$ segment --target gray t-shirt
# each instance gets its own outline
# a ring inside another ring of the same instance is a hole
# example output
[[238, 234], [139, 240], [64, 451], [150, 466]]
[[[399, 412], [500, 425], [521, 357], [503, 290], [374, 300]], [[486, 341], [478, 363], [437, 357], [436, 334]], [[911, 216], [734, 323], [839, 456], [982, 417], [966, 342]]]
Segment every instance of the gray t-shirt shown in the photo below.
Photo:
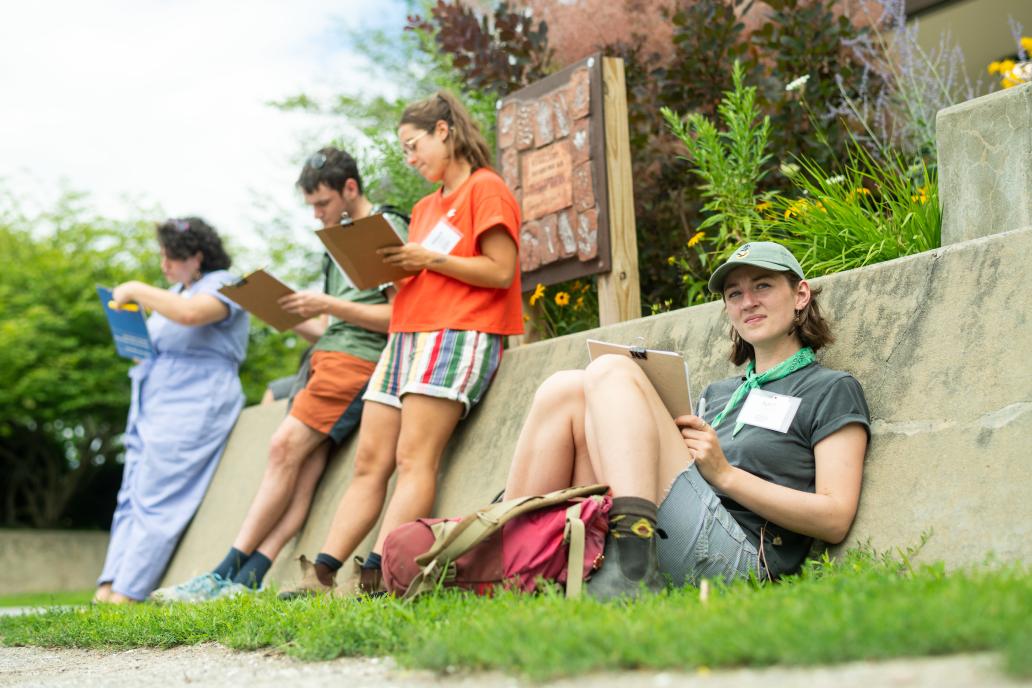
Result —
[[[762, 389], [778, 394], [798, 397], [802, 400], [786, 434], [746, 424], [734, 438], [732, 432], [744, 402], [730, 412], [716, 429], [722, 449], [730, 464], [776, 484], [811, 493], [815, 492], [815, 462], [813, 447], [823, 439], [850, 423], [859, 423], [870, 434], [870, 414], [861, 385], [848, 373], [827, 369], [815, 363], [784, 378], [763, 385]], [[812, 538], [795, 533], [771, 523], [717, 491], [723, 505], [746, 532], [753, 544], [758, 546], [761, 528], [766, 524], [764, 547], [769, 574], [775, 576], [797, 571], [812, 545]], [[703, 393], [708, 405], [704, 420], [711, 424], [744, 379], [738, 376], [716, 382], [708, 386]]]

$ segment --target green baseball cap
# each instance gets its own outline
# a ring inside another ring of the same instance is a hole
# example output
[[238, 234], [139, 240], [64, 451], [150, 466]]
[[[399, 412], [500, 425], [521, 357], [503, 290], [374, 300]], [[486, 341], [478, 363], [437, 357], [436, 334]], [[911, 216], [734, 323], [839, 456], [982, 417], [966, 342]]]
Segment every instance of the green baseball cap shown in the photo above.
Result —
[[709, 279], [708, 284], [710, 291], [717, 293], [722, 293], [724, 282], [728, 274], [737, 267], [748, 265], [779, 272], [791, 272], [795, 274], [801, 279], [806, 279], [799, 263], [789, 250], [780, 244], [773, 242], [749, 242], [736, 249], [727, 260], [714, 271]]

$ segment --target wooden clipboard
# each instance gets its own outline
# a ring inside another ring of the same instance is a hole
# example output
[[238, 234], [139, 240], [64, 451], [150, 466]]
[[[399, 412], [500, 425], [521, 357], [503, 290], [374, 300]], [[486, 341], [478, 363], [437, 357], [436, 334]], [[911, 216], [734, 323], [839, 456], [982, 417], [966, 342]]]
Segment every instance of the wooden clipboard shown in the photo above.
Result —
[[234, 284], [223, 286], [218, 290], [223, 294], [280, 332], [293, 328], [305, 320], [302, 316], [285, 311], [278, 304], [278, 298], [295, 293], [295, 291], [264, 270], [258, 269], [244, 277]]
[[689, 376], [686, 362], [679, 353], [668, 351], [647, 349], [640, 347], [616, 344], [588, 339], [587, 344], [589, 357], [592, 361], [600, 356], [609, 354], [631, 358], [644, 372], [673, 418], [693, 413]]
[[382, 285], [409, 277], [417, 273], [384, 263], [376, 251], [387, 246], [402, 246], [405, 242], [381, 214], [376, 214], [342, 225], [333, 226], [315, 231], [331, 258], [357, 289], [376, 289]]

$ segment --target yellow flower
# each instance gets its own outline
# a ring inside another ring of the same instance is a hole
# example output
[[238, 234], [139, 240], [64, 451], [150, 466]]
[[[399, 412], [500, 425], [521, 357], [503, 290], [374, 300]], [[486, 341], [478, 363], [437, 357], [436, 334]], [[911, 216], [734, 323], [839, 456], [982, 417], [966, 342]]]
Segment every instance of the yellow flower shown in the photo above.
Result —
[[919, 202], [922, 204], [926, 204], [928, 200], [928, 194], [927, 196], [928, 189], [927, 185], [921, 187], [917, 190], [917, 194], [911, 196], [911, 200], [915, 202]]
[[564, 307], [569, 304], [570, 298], [569, 293], [562, 291], [557, 292], [554, 298], [555, 302], [558, 306]]
[[584, 306], [585, 301], [583, 296], [579, 296], [576, 301], [575, 304], [575, 308], [579, 310], [583, 308]]
[[762, 212], [770, 208], [772, 204], [768, 201], [764, 201], [756, 204], [755, 209], [757, 212]]
[[590, 287], [590, 283], [585, 283], [581, 286], [580, 290], [583, 294], [589, 291]]
[[668, 257], [667, 261], [668, 265], [672, 266], [676, 264], [676, 260], [675, 256], [672, 255]]
[[529, 300], [529, 305], [532, 306], [536, 305], [537, 301], [538, 301], [545, 296], [545, 287], [542, 283], [538, 283], [533, 294], [531, 296]]
[[1001, 62], [999, 61], [992, 61], [987, 67], [987, 72], [991, 75], [1000, 72]]
[[784, 219], [788, 220], [795, 216], [798, 216], [807, 209], [807, 201], [804, 199], [798, 199], [792, 203], [790, 207], [785, 210], [784, 215]]
[[1020, 46], [1024, 49], [1026, 53], [1032, 53], [1032, 37], [1024, 37], [1020, 39]]
[[524, 314], [523, 317], [523, 321], [525, 322], [529, 322], [530, 318], [530, 316], [526, 314]]
[[693, 247], [699, 243], [705, 236], [705, 231], [698, 231], [688, 240], [687, 245], [689, 248]]

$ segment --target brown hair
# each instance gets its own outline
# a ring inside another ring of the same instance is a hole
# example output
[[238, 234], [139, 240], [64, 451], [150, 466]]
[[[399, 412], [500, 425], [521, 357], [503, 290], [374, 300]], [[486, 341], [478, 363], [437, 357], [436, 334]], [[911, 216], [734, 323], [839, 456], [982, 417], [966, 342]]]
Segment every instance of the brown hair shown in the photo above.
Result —
[[[811, 287], [811, 297], [809, 303], [802, 309], [796, 312], [794, 323], [794, 332], [799, 338], [803, 346], [811, 347], [815, 352], [821, 348], [834, 342], [834, 338], [827, 323], [822, 316], [816, 297], [822, 293], [822, 287]], [[730, 356], [731, 362], [736, 365], [742, 365], [755, 358], [755, 352], [753, 346], [744, 340], [732, 326], [730, 330], [732, 345]], [[780, 272], [786, 279], [793, 290], [797, 287], [801, 280], [797, 275], [791, 272]]]
[[445, 121], [449, 127], [449, 143], [452, 156], [463, 158], [470, 163], [473, 171], [491, 166], [491, 155], [487, 144], [478, 126], [462, 103], [450, 92], [442, 90], [430, 97], [406, 106], [398, 126], [408, 124], [428, 132], [433, 132], [438, 121]]

